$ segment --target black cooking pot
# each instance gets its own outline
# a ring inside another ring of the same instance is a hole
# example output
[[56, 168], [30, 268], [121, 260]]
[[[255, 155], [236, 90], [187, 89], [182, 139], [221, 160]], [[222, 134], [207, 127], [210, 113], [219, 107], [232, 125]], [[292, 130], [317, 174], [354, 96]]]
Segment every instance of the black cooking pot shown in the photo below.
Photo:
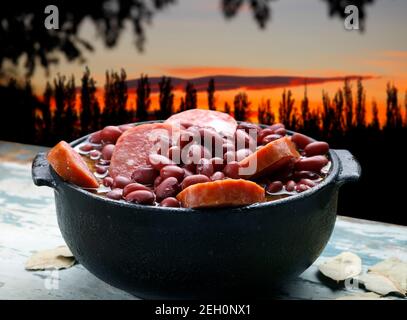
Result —
[[[331, 150], [329, 154], [332, 164], [330, 173], [322, 183], [302, 193], [272, 202], [257, 204], [239, 208], [201, 209], [168, 208], [140, 205], [116, 201], [101, 197], [69, 183], [62, 181], [49, 165], [45, 153], [39, 153], [33, 161], [32, 174], [34, 183], [39, 186], [49, 186], [54, 189], [58, 221], [64, 239], [78, 261], [93, 274], [110, 284], [143, 298], [180, 298], [249, 296], [267, 297], [275, 287], [289, 278], [300, 274], [314, 262], [327, 244], [335, 223], [339, 187], [345, 182], [358, 180], [361, 170], [359, 164], [347, 150]], [[74, 146], [84, 141], [87, 136], [70, 143]]]

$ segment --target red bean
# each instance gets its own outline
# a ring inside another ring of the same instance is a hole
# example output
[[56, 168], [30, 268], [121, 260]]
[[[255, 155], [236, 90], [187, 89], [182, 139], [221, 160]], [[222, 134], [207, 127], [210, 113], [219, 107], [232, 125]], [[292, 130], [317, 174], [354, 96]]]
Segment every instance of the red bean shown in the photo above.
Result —
[[313, 140], [313, 139], [305, 135], [299, 133], [295, 133], [291, 138], [292, 142], [294, 142], [299, 149], [303, 149], [309, 144], [314, 141]]
[[98, 131], [94, 133], [90, 136], [89, 141], [94, 144], [100, 144], [102, 142], [101, 131]]
[[325, 155], [329, 150], [329, 144], [325, 142], [312, 142], [306, 146], [304, 150], [306, 156], [311, 157], [309, 156], [321, 155]]
[[312, 187], [316, 186], [316, 183], [313, 181], [309, 179], [301, 179], [299, 182], [299, 184], [304, 184], [310, 187]]
[[198, 139], [198, 135], [199, 134], [188, 131], [185, 131], [181, 133], [179, 139], [178, 144], [180, 148], [183, 148], [190, 143], [195, 140], [196, 142]]
[[274, 124], [270, 126], [269, 125], [269, 129], [273, 130], [274, 132], [279, 129], [285, 129], [285, 125], [281, 123], [276, 123]]
[[192, 163], [188, 164], [185, 164], [181, 167], [185, 170], [190, 172], [194, 174], [196, 171], [196, 165]]
[[163, 180], [169, 177], [174, 177], [180, 182], [183, 180], [185, 172], [184, 169], [179, 167], [175, 165], [170, 165], [163, 167], [160, 171], [160, 176], [161, 176]]
[[113, 178], [108, 176], [109, 177], [105, 177], [103, 180], [103, 185], [106, 187], [111, 187], [113, 184]]
[[142, 184], [138, 183], [131, 183], [127, 185], [126, 185], [123, 190], [123, 196], [125, 199], [127, 195], [134, 191], [140, 190], [144, 190], [151, 191], [151, 189]]
[[142, 166], [138, 166], [133, 172], [131, 176], [131, 179], [135, 182], [136, 182], [147, 185], [152, 185], [158, 174], [157, 171], [151, 166], [146, 165]]
[[114, 126], [106, 126], [101, 132], [101, 138], [103, 142], [103, 143], [107, 144], [108, 143], [116, 143], [116, 142], [120, 136], [121, 136], [122, 132], [118, 127]]
[[283, 183], [280, 181], [274, 181], [269, 184], [266, 189], [268, 193], [275, 193], [281, 191], [283, 187]]
[[156, 180], [155, 178], [153, 185], [155, 189], [163, 180], [161, 176], [157, 176]]
[[296, 188], [295, 189], [296, 191], [300, 193], [309, 189], [310, 187], [304, 184], [297, 184]]
[[184, 168], [184, 178], [195, 174], [195, 173]]
[[280, 136], [285, 136], [286, 134], [286, 129], [284, 128], [279, 128], [275, 130], [275, 134], [282, 135]]
[[95, 147], [90, 144], [85, 144], [79, 147], [80, 151], [87, 152], [92, 151], [94, 148]]
[[212, 164], [215, 171], [222, 171], [224, 167], [224, 162], [223, 158], [217, 157], [215, 157], [210, 159], [211, 164]]
[[112, 156], [115, 147], [116, 146], [112, 144], [108, 144], [104, 146], [102, 150], [102, 158], [105, 160], [110, 160]]
[[210, 160], [203, 158], [201, 159], [200, 159], [196, 167], [196, 173], [198, 174], [202, 174], [208, 177], [210, 177], [214, 172], [214, 168]]
[[148, 158], [148, 163], [155, 169], [159, 171], [160, 170], [165, 166], [168, 165], [175, 165], [175, 163], [171, 160], [163, 155], [157, 154], [153, 153], [155, 154], [150, 154]]
[[211, 154], [208, 150], [208, 149], [200, 145], [191, 145], [188, 149], [186, 155], [183, 155], [183, 162], [187, 164], [194, 163], [192, 164], [197, 164], [201, 158], [205, 158], [209, 159], [211, 158]]
[[234, 151], [229, 151], [224, 154], [224, 163], [228, 163], [234, 161], [236, 161], [236, 152]]
[[253, 153], [250, 149], [241, 149], [236, 152], [236, 160], [239, 161], [240, 161], [247, 157]]
[[125, 197], [125, 200], [131, 202], [141, 204], [151, 205], [153, 204], [155, 200], [155, 196], [153, 192], [152, 191], [142, 190], [138, 190], [130, 193]]
[[261, 143], [264, 145], [265, 145], [271, 142], [281, 138], [282, 136], [278, 134], [272, 134], [265, 136], [262, 141]]
[[228, 142], [226, 143], [225, 143], [222, 145], [223, 153], [224, 154], [229, 151], [235, 151], [235, 147], [234, 144], [230, 143], [232, 142]]
[[199, 183], [210, 182], [210, 179], [206, 176], [201, 174], [197, 174], [195, 175], [189, 176], [184, 179], [181, 185], [182, 189], [184, 189], [192, 185]]
[[259, 144], [262, 143], [263, 139], [267, 136], [270, 135], [275, 134], [274, 130], [273, 130], [269, 128], [266, 128], [262, 130], [257, 138], [257, 140]]
[[286, 191], [291, 192], [293, 192], [295, 190], [296, 186], [296, 185], [295, 181], [291, 180], [290, 180], [286, 183], [285, 187]]
[[101, 156], [101, 152], [97, 150], [92, 150], [89, 154], [90, 158], [93, 160], [98, 160]]
[[200, 128], [199, 131], [201, 138], [201, 143], [213, 154], [215, 153], [215, 150], [222, 150], [223, 140], [221, 136], [214, 130], [205, 128]]
[[180, 187], [178, 181], [175, 177], [169, 177], [165, 179], [155, 188], [155, 189], [157, 200], [160, 201], [168, 197], [172, 197], [176, 196], [179, 191]]
[[107, 197], [114, 200], [120, 200], [122, 198], [122, 194], [123, 190], [119, 188], [116, 188], [112, 190], [107, 193], [106, 192], [106, 197]]
[[105, 166], [95, 165], [95, 169], [98, 174], [102, 175], [106, 173], [108, 168]]
[[180, 207], [180, 203], [176, 198], [172, 197], [168, 197], [161, 201], [160, 206], [165, 207]]
[[219, 180], [223, 180], [225, 178], [225, 174], [223, 172], [219, 171], [215, 172], [210, 178], [210, 180], [215, 181]]
[[112, 187], [115, 188], [124, 188], [124, 187], [132, 182], [130, 179], [124, 176], [119, 175], [114, 178], [114, 179]]
[[232, 162], [227, 163], [223, 171], [224, 174], [228, 177], [234, 179], [238, 179], [240, 178], [239, 173], [240, 166], [238, 162], [234, 161], [230, 161]]
[[249, 135], [249, 134], [242, 130], [236, 130], [234, 140], [235, 138], [235, 141], [236, 149], [249, 148], [255, 148], [257, 144], [256, 143], [252, 136]]
[[260, 133], [261, 129], [258, 125], [251, 123], [246, 122], [242, 122], [238, 124], [237, 129], [238, 129], [242, 130], [249, 134], [256, 133], [257, 135]]
[[318, 155], [320, 156], [315, 156], [306, 158], [302, 158], [298, 161], [296, 162], [295, 166], [296, 170], [301, 171], [307, 171], [320, 172], [323, 167], [330, 161], [324, 156]]
[[173, 146], [169, 148], [168, 153], [168, 158], [175, 162], [175, 163], [180, 164], [181, 162], [181, 148], [178, 146]]

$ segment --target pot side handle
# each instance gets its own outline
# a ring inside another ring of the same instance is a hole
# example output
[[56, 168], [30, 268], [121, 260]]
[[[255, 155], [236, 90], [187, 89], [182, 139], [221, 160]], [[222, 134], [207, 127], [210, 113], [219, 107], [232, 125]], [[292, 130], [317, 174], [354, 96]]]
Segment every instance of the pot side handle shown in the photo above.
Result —
[[35, 157], [32, 163], [32, 178], [35, 185], [40, 186], [48, 186], [54, 188], [56, 188], [57, 184], [56, 180], [54, 178], [51, 173], [50, 166], [50, 165], [46, 158], [46, 152], [39, 152]]
[[359, 163], [351, 153], [347, 150], [337, 149], [332, 151], [338, 156], [340, 166], [339, 171], [337, 178], [338, 184], [342, 184], [346, 182], [355, 182], [359, 180], [361, 175], [361, 167]]

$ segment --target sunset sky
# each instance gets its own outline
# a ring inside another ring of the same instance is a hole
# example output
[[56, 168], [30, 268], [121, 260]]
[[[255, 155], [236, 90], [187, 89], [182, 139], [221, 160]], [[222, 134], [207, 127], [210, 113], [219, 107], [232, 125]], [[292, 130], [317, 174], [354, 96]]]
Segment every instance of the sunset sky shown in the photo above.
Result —
[[[394, 82], [399, 89], [401, 103], [404, 103], [404, 93], [407, 89], [407, 0], [377, 0], [366, 8], [367, 17], [365, 32], [345, 31], [342, 18], [329, 18], [327, 4], [320, 0], [277, 0], [271, 2], [272, 17], [265, 30], [260, 30], [248, 9], [241, 10], [234, 19], [226, 20], [219, 7], [220, 1], [180, 0], [175, 4], [156, 14], [151, 25], [146, 28], [146, 43], [144, 53], [139, 53], [134, 44], [134, 36], [130, 29], [123, 33], [116, 47], [106, 50], [91, 22], [85, 22], [81, 27], [81, 35], [95, 46], [95, 52], [85, 54], [86, 64], [68, 63], [63, 58], [59, 65], [51, 67], [50, 78], [59, 73], [67, 75], [74, 74], [78, 83], [85, 66], [89, 67], [99, 86], [104, 84], [104, 71], [125, 69], [129, 79], [136, 79], [142, 72], [152, 77], [164, 75], [187, 78], [220, 75], [261, 76], [338, 77], [349, 75], [358, 75], [370, 77], [363, 82], [367, 90], [368, 116], [372, 99], [377, 99], [382, 117], [384, 115], [385, 87], [388, 81]], [[259, 101], [270, 98], [276, 112], [283, 88], [247, 89], [251, 102], [256, 108]], [[328, 92], [333, 96], [336, 89], [342, 86], [342, 82], [332, 81], [308, 86], [308, 95], [313, 106], [320, 106], [322, 89]], [[217, 91], [217, 105], [223, 107], [224, 101], [232, 102], [235, 94], [244, 89]], [[38, 68], [32, 81], [38, 91], [42, 90], [47, 80], [44, 70]], [[300, 83], [290, 87], [297, 101], [301, 100], [305, 87]], [[200, 106], [206, 107], [206, 93], [202, 91], [199, 95]], [[177, 107], [182, 92], [177, 92], [175, 103]], [[134, 105], [134, 96], [130, 96], [131, 101]]]

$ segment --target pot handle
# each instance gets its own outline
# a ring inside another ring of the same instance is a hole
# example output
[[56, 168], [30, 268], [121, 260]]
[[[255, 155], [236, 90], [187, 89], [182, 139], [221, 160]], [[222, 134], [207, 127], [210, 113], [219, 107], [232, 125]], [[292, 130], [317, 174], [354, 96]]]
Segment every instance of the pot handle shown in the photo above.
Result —
[[348, 182], [354, 182], [358, 181], [361, 175], [361, 167], [359, 163], [351, 153], [347, 150], [338, 149], [333, 151], [337, 156], [339, 160], [339, 166], [340, 164], [339, 172], [337, 177], [337, 181], [341, 184]]
[[50, 165], [46, 158], [46, 152], [39, 152], [35, 157], [32, 164], [32, 178], [35, 185], [40, 186], [48, 186], [54, 188], [56, 188], [57, 184], [56, 180], [54, 178], [51, 173], [50, 169]]

